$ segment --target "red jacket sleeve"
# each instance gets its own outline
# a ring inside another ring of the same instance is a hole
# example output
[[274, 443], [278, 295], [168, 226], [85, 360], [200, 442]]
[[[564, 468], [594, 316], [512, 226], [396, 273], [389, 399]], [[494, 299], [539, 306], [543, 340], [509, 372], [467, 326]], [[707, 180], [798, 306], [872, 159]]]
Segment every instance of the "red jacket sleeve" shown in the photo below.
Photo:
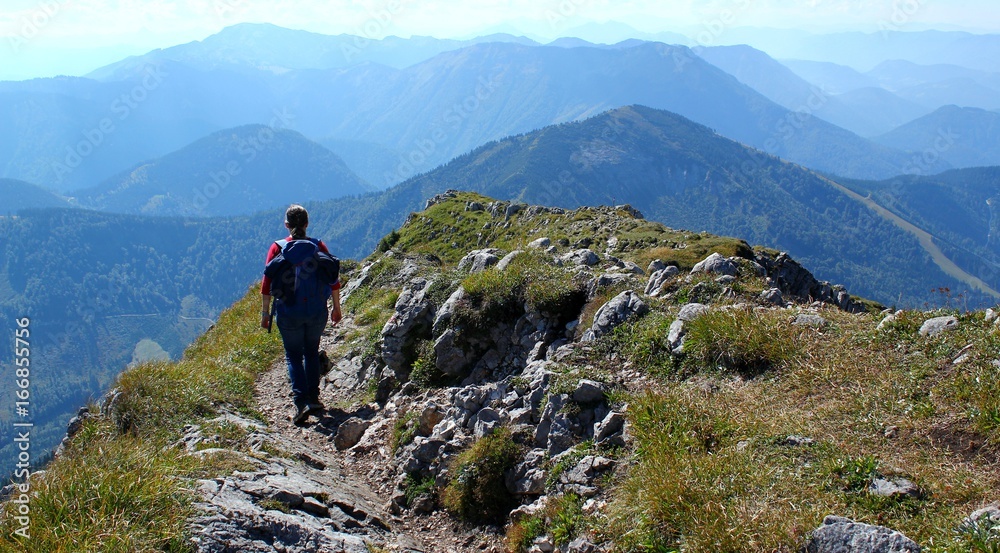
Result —
[[[265, 265], [281, 252], [277, 243], [272, 243], [267, 253], [265, 261]], [[262, 282], [261, 289], [261, 295], [270, 295], [271, 285], [271, 279], [265, 275]]]

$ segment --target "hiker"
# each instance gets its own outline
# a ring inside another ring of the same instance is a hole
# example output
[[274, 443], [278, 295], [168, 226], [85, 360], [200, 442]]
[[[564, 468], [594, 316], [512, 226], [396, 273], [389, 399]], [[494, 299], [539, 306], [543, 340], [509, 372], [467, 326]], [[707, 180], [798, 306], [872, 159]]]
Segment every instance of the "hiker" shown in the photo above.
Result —
[[[294, 401], [293, 424], [300, 425], [305, 423], [310, 415], [323, 413], [324, 407], [319, 398], [320, 365], [319, 350], [321, 336], [325, 328], [328, 312], [327, 299], [333, 297], [333, 311], [328, 313], [334, 326], [342, 320], [340, 300], [339, 261], [329, 255], [329, 250], [322, 241], [307, 237], [308, 211], [300, 205], [292, 205], [286, 211], [284, 223], [290, 234], [286, 239], [273, 243], [267, 253], [265, 273], [261, 289], [262, 298], [261, 327], [270, 330], [274, 314], [282, 340]], [[323, 255], [337, 263], [331, 274], [317, 270], [317, 266], [325, 267], [316, 261]], [[275, 298], [273, 312], [271, 308], [272, 294]]]

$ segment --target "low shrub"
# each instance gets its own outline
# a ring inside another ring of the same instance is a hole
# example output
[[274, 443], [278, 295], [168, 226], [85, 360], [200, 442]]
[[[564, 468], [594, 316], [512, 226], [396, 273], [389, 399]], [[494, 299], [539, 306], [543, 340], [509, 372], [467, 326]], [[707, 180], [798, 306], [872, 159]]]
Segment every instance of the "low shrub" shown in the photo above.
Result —
[[513, 467], [519, 455], [519, 447], [514, 443], [510, 430], [503, 428], [477, 441], [468, 449], [457, 456], [449, 471], [454, 475], [450, 483], [443, 491], [441, 499], [446, 509], [464, 520], [477, 523], [494, 523], [501, 522], [516, 502], [505, 486], [505, 473]]

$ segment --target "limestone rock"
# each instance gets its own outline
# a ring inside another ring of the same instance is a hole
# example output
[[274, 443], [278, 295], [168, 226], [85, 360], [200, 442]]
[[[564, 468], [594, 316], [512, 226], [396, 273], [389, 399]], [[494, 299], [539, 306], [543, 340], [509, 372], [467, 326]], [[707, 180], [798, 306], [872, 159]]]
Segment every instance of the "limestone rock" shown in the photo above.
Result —
[[342, 450], [349, 449], [358, 443], [372, 423], [356, 417], [351, 417], [339, 425], [336, 435], [334, 437], [334, 443], [338, 450]]
[[508, 268], [510, 264], [517, 256], [526, 253], [522, 250], [514, 250], [503, 257], [496, 265], [496, 269], [499, 271], [504, 271]]
[[471, 273], [477, 273], [482, 272], [495, 265], [500, 261], [499, 254], [502, 254], [501, 250], [490, 248], [491, 249], [474, 250], [470, 252], [459, 261], [458, 268], [459, 271], [467, 271]]
[[634, 317], [642, 316], [648, 312], [649, 308], [633, 290], [626, 290], [602, 306], [595, 315], [593, 325], [587, 335], [593, 340], [609, 333], [621, 324]]
[[692, 274], [704, 273], [736, 276], [738, 271], [737, 267], [734, 263], [718, 253], [713, 253], [704, 260], [696, 264], [692, 270]]
[[930, 319], [924, 322], [919, 331], [920, 335], [932, 337], [942, 333], [957, 330], [959, 327], [959, 322], [955, 316], [944, 316]]
[[535, 240], [529, 243], [528, 246], [529, 248], [541, 250], [545, 250], [551, 246], [551, 241], [548, 237], [543, 237]]
[[580, 380], [572, 395], [573, 402], [582, 403], [591, 403], [602, 400], [605, 394], [604, 386], [602, 383], [591, 380]]
[[600, 262], [600, 258], [596, 253], [589, 249], [578, 249], [563, 255], [559, 259], [565, 263], [582, 266], [592, 266], [596, 265]]
[[677, 320], [686, 322], [690, 322], [708, 313], [710, 309], [709, 306], [699, 303], [688, 303], [682, 307], [678, 314]]
[[412, 343], [430, 333], [434, 314], [434, 305], [426, 296], [430, 283], [425, 279], [419, 278], [413, 280], [401, 293], [395, 305], [395, 313], [384, 326], [381, 333], [383, 338], [382, 356], [387, 366], [397, 374], [404, 373], [412, 361], [408, 356], [407, 350]]
[[659, 295], [660, 291], [666, 282], [675, 277], [679, 274], [679, 269], [674, 266], [668, 266], [653, 273], [648, 282], [645, 290], [645, 294], [654, 297]]
[[805, 553], [918, 553], [922, 550], [920, 546], [899, 532], [883, 527], [857, 523], [845, 518], [833, 516], [827, 516], [822, 526], [813, 532], [804, 549]]
[[816, 328], [822, 328], [828, 325], [828, 321], [821, 316], [812, 314], [798, 314], [791, 324], [794, 326], [806, 326]]
[[869, 486], [868, 491], [873, 495], [884, 497], [906, 497], [919, 498], [921, 495], [921, 489], [909, 480], [904, 478], [889, 479], [883, 478], [875, 478]]
[[777, 306], [784, 306], [784, 299], [780, 289], [774, 288], [762, 291], [759, 297], [760, 297], [761, 301]]

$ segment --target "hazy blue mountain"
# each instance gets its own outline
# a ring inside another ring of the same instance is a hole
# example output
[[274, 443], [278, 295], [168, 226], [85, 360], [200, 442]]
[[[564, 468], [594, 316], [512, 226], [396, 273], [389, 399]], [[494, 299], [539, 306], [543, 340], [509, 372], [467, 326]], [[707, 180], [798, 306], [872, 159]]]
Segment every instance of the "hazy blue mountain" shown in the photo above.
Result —
[[988, 88], [1000, 90], [1000, 73], [979, 71], [951, 64], [945, 64], [923, 65], [903, 60], [891, 60], [878, 65], [866, 74], [878, 80], [880, 84], [890, 90], [901, 90], [931, 83], [968, 79]]
[[901, 90], [896, 93], [901, 97], [933, 109], [949, 105], [958, 105], [964, 107], [975, 107], [983, 109], [996, 109], [1000, 104], [1000, 91], [982, 85], [978, 82], [969, 78], [959, 78], [950, 80], [928, 83]]
[[647, 217], [676, 228], [732, 234], [752, 242], [790, 251], [796, 258], [806, 259], [819, 277], [844, 283], [857, 293], [891, 304], [901, 300], [911, 306], [934, 300], [927, 291], [940, 285], [962, 290], [962, 286], [938, 269], [913, 238], [816, 174], [720, 136], [708, 128], [672, 113], [641, 107], [625, 107], [582, 121], [552, 126], [485, 145], [437, 169], [375, 195], [314, 205], [317, 228], [327, 230], [337, 243], [357, 248], [350, 253], [361, 255], [411, 212], [420, 209], [424, 197], [452, 188], [473, 190], [493, 197], [572, 208], [583, 205], [629, 203], [640, 208]]
[[[1000, 166], [1000, 113], [974, 108], [962, 108], [955, 106], [946, 106], [874, 139], [879, 142], [897, 149], [913, 152], [929, 158], [940, 157], [956, 167]], [[935, 171], [920, 171], [925, 175]]]
[[67, 199], [55, 193], [33, 184], [17, 180], [0, 178], [0, 216], [6, 216], [15, 214], [20, 210], [36, 208], [59, 207], [69, 207], [70, 203]]
[[344, 139], [325, 139], [318, 142], [339, 156], [347, 166], [352, 171], [365, 181], [381, 188], [387, 187], [384, 178], [384, 174], [393, 172], [401, 153], [380, 144]]
[[565, 32], [566, 36], [579, 38], [594, 43], [612, 45], [631, 40], [639, 40], [661, 42], [668, 44], [680, 44], [687, 45], [692, 43], [691, 39], [683, 34], [668, 32], [650, 33], [642, 32], [627, 24], [615, 21], [597, 22], [592, 21], [572, 28]]
[[[401, 69], [369, 61], [348, 67], [275, 71], [269, 66], [249, 64], [256, 54], [242, 56], [240, 36], [253, 43], [257, 32], [324, 41], [323, 36], [253, 25], [230, 29], [208, 42], [230, 44], [230, 49], [206, 49], [202, 43], [183, 46], [196, 54], [212, 53], [207, 62], [164, 59], [156, 64], [134, 61], [116, 67], [113, 80], [105, 82], [83, 79], [11, 83], [0, 87], [0, 124], [14, 131], [0, 138], [0, 176], [39, 183], [61, 192], [94, 186], [149, 159], [159, 158], [212, 132], [251, 123], [294, 129], [313, 139], [351, 140], [373, 144], [399, 154], [392, 163], [376, 165], [382, 177], [370, 180], [381, 188], [426, 171], [488, 141], [636, 103], [672, 110], [709, 126], [734, 139], [821, 171], [861, 178], [882, 178], [899, 173], [909, 162], [903, 155], [806, 113], [798, 113], [778, 105], [683, 47], [652, 43], [631, 43], [595, 48], [561, 48], [492, 42], [447, 51], [423, 62]], [[276, 54], [292, 56], [294, 52], [277, 49]], [[417, 51], [421, 38], [408, 43]], [[377, 52], [374, 42], [364, 52]]]
[[[588, 117], [609, 109], [637, 103], [674, 111], [718, 130], [721, 134], [816, 169], [854, 176], [874, 177], [898, 174], [908, 161], [901, 155], [815, 117], [790, 111], [777, 105], [684, 47], [647, 43], [631, 48], [580, 48], [530, 47], [508, 44], [478, 45], [443, 54], [425, 62], [396, 72], [365, 67], [297, 75], [313, 82], [293, 87], [286, 102], [318, 116], [298, 122], [296, 128], [307, 135], [359, 140], [381, 144], [403, 153], [395, 172], [386, 178], [399, 180], [431, 168], [488, 141], [554, 124]], [[377, 80], [366, 76], [375, 71]]]
[[0, 125], [6, 132], [0, 138], [0, 176], [38, 183], [60, 192], [91, 186], [143, 160], [164, 155], [216, 130], [254, 122], [279, 123], [292, 116], [279, 111], [280, 105], [260, 77], [219, 70], [207, 73], [174, 62], [137, 68], [120, 81], [101, 83], [86, 79], [42, 79], [20, 83], [4, 83], [0, 88]]
[[217, 132], [164, 157], [141, 164], [98, 185], [75, 193], [78, 203], [89, 208], [120, 213], [159, 215], [218, 216], [249, 214], [289, 203], [330, 199], [373, 191], [373, 187], [353, 173], [335, 153], [293, 131], [256, 124]]
[[135, 56], [92, 72], [89, 77], [100, 80], [117, 80], [137, 67], [165, 61], [180, 62], [199, 70], [225, 69], [239, 71], [266, 71], [280, 74], [289, 70], [304, 69], [326, 69], [348, 66], [368, 61], [399, 68], [423, 61], [443, 52], [457, 49], [479, 42], [512, 42], [526, 44], [536, 44], [528, 38], [496, 34], [465, 41], [449, 40], [417, 36], [405, 39], [393, 36], [375, 40], [362, 36], [344, 34], [332, 36], [284, 28], [269, 24], [242, 23], [227, 28], [203, 40], [154, 51], [141, 56]]
[[833, 94], [840, 94], [863, 88], [876, 87], [880, 86], [879, 82], [874, 78], [847, 66], [829, 62], [798, 59], [780, 59], [781, 63], [786, 66], [809, 83], [816, 85]]
[[868, 33], [852, 32], [821, 34], [799, 33], [768, 29], [759, 29], [752, 33], [727, 32], [724, 37], [730, 43], [738, 37], [738, 42], [752, 45], [767, 52], [776, 59], [798, 59], [831, 62], [852, 67], [860, 71], [868, 71], [887, 60], [905, 60], [920, 64], [950, 64], [983, 71], [1000, 72], [1000, 34], [976, 34], [965, 32], [932, 30], [909, 32], [894, 28], [892, 22], [887, 20], [882, 30]]
[[800, 77], [787, 67], [761, 51], [745, 45], [694, 49], [699, 56], [728, 73], [776, 103], [793, 111], [805, 110], [820, 118], [863, 136], [882, 133], [918, 116], [923, 112], [887, 123], [871, 117], [872, 112], [882, 112], [884, 107], [880, 102], [866, 103], [843, 103], [838, 95], [834, 95]]
[[887, 132], [915, 119], [930, 113], [931, 109], [904, 99], [882, 88], [869, 87], [857, 89], [834, 96], [840, 103], [853, 111], [869, 130], [861, 135], [868, 137], [874, 136]]

